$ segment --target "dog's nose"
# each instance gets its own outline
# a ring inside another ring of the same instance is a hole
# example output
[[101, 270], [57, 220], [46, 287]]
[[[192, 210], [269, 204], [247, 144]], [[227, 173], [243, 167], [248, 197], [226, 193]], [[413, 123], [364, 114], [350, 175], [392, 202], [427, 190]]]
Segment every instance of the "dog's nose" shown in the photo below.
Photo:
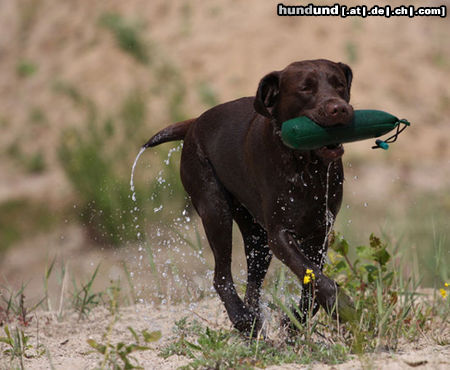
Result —
[[353, 114], [353, 110], [351, 106], [345, 102], [333, 100], [326, 103], [325, 110], [328, 117], [332, 122], [334, 124], [347, 124], [350, 120]]

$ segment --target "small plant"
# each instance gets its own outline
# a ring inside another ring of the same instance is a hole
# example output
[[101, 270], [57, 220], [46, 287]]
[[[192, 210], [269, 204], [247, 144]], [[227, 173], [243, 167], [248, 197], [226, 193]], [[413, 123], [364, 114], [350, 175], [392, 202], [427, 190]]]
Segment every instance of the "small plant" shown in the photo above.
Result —
[[359, 57], [358, 49], [357, 44], [356, 44], [352, 41], [347, 41], [345, 45], [345, 50], [347, 58], [347, 59], [349, 62], [350, 63], [355, 63], [358, 61]]
[[[308, 316], [304, 325], [297, 319], [302, 315], [292, 297], [299, 295], [298, 285], [291, 283], [296, 280], [281, 268], [275, 279], [272, 293], [273, 303], [269, 303], [269, 307], [282, 311], [290, 320], [290, 327], [296, 328], [294, 332], [289, 331], [291, 344], [295, 346], [301, 340], [312, 356], [316, 355], [317, 343], [325, 338], [340, 346], [344, 352], [350, 351], [357, 354], [365, 353], [383, 349], [396, 350], [401, 340], [414, 341], [425, 333], [433, 330], [436, 343], [448, 343], [442, 330], [436, 330], [449, 316], [450, 300], [446, 300], [448, 286], [436, 288], [434, 297], [420, 293], [418, 289], [420, 280], [402, 270], [403, 262], [398, 254], [399, 246], [390, 251], [389, 245], [374, 235], [370, 236], [368, 245], [351, 248], [342, 235], [335, 233], [330, 240], [329, 263], [325, 265], [324, 272], [338, 283], [341, 290], [345, 291], [352, 299], [356, 308], [357, 316], [344, 323], [333, 319], [321, 310], [314, 318]], [[304, 288], [313, 287], [315, 279], [311, 271], [307, 271], [303, 282]], [[295, 309], [288, 309], [291, 305]], [[352, 251], [356, 256], [352, 256]]]
[[[128, 178], [120, 178], [115, 174], [117, 165], [113, 154], [108, 151], [107, 147], [112, 139], [105, 138], [105, 130], [109, 130], [110, 122], [106, 120], [104, 128], [98, 127], [98, 123], [95, 117], [91, 116], [87, 127], [87, 131], [83, 136], [80, 132], [73, 130], [65, 132], [59, 152], [60, 159], [66, 174], [80, 196], [81, 209], [80, 218], [87, 231], [90, 238], [100, 244], [109, 244], [117, 247], [129, 240], [137, 239], [133, 221], [139, 212], [144, 193], [139, 186], [136, 191], [138, 195], [134, 203], [131, 198]], [[132, 211], [135, 206], [136, 211]]]
[[358, 352], [382, 348], [396, 349], [400, 338], [405, 337], [411, 340], [417, 337], [427, 324], [430, 318], [430, 306], [418, 300], [420, 295], [417, 291], [418, 284], [413, 277], [404, 277], [398, 255], [393, 262], [392, 254], [388, 251], [388, 244], [371, 234], [368, 246], [359, 246], [355, 249], [357, 257], [352, 261], [349, 255], [349, 244], [341, 235], [335, 234], [330, 244], [331, 250], [329, 254], [331, 262], [325, 269], [327, 274], [338, 282], [341, 288], [346, 290], [354, 300], [360, 320], [358, 324], [351, 325], [347, 328], [352, 332], [351, 347]]
[[16, 327], [12, 335], [7, 324], [4, 328], [5, 337], [0, 337], [0, 343], [4, 343], [9, 347], [3, 351], [3, 354], [9, 356], [12, 363], [15, 359], [19, 359], [20, 368], [24, 369], [23, 361], [23, 357], [26, 357], [26, 351], [32, 347], [28, 344], [29, 338], [22, 330], [20, 330]]
[[46, 163], [43, 155], [42, 152], [38, 151], [25, 160], [25, 164], [26, 170], [30, 173], [34, 174], [38, 174], [44, 172], [46, 168]]
[[[7, 325], [5, 325], [4, 329], [5, 336], [0, 336], [0, 343], [4, 343], [7, 348], [2, 351], [4, 355], [9, 356], [10, 364], [12, 364], [17, 360], [21, 369], [24, 369], [23, 359], [26, 358], [41, 357], [46, 351], [39, 346], [35, 348], [29, 343], [30, 337], [26, 335], [24, 331], [17, 326], [12, 333]], [[30, 352], [35, 349], [35, 354]]]
[[44, 155], [40, 149], [31, 154], [25, 154], [20, 146], [20, 141], [15, 141], [9, 145], [6, 151], [7, 155], [15, 161], [29, 173], [34, 174], [38, 174], [44, 172], [47, 166]]
[[[83, 97], [76, 88], [63, 87], [62, 92], [86, 110], [87, 118], [84, 131], [77, 129], [68, 129], [63, 134], [59, 151], [59, 158], [67, 177], [78, 194], [81, 210], [79, 216], [91, 240], [104, 245], [121, 246], [132, 240], [143, 240], [145, 236], [136, 222], [142, 220], [144, 215], [149, 218], [160, 217], [162, 212], [155, 215], [156, 211], [146, 212], [147, 208], [158, 209], [171, 205], [184, 206], [184, 192], [178, 172], [178, 163], [175, 159], [169, 161], [168, 156], [179, 157], [181, 147], [174, 149], [157, 151], [164, 166], [146, 190], [140, 181], [135, 178], [135, 201], [131, 196], [129, 177], [132, 161], [130, 148], [138, 148], [143, 142], [146, 114], [145, 97], [140, 91], [132, 91], [124, 101], [116, 117], [108, 117], [100, 119], [96, 107], [89, 98]], [[151, 203], [146, 200], [146, 194], [151, 194]]]
[[45, 299], [47, 304], [47, 310], [51, 310], [52, 309], [51, 306], [50, 298], [48, 292], [48, 283], [52, 272], [56, 261], [56, 256], [52, 261], [48, 267], [46, 266], [45, 272], [43, 280], [44, 286]]
[[24, 292], [26, 285], [22, 285], [18, 292], [14, 292], [10, 290], [3, 287], [0, 290], [0, 325], [4, 322], [9, 322], [13, 320], [17, 320], [22, 326], [28, 326], [32, 320], [30, 314], [36, 310], [44, 301], [45, 297], [29, 308], [26, 307], [25, 302], [25, 297]]
[[45, 114], [43, 110], [40, 108], [35, 106], [35, 107], [30, 108], [29, 115], [29, 121], [34, 124], [43, 124], [45, 123], [47, 119]]
[[[147, 344], [158, 341], [161, 337], [160, 331], [149, 332], [146, 330], [142, 330], [140, 336], [133, 328], [129, 327], [128, 328], [135, 342], [128, 344], [121, 342], [114, 344], [107, 342], [106, 344], [100, 343], [92, 339], [88, 339], [87, 342], [92, 348], [103, 356], [100, 366], [101, 368], [105, 368], [105, 366], [109, 366], [114, 369], [144, 369], [138, 363], [136, 359], [131, 355], [133, 352], [149, 350], [150, 348]], [[104, 335], [103, 339], [107, 339]]]
[[174, 331], [177, 337], [176, 341], [164, 348], [160, 355], [165, 358], [175, 354], [189, 357], [193, 360], [184, 368], [189, 369], [207, 368], [222, 369], [244, 369], [256, 367], [266, 367], [272, 365], [280, 365], [288, 363], [296, 363], [307, 364], [317, 361], [334, 364], [343, 362], [347, 357], [345, 349], [340, 345], [308, 344], [301, 340], [296, 340], [291, 346], [281, 343], [277, 344], [272, 341], [267, 341], [260, 337], [253, 339], [244, 338], [237, 331], [215, 330], [208, 327], [202, 328], [197, 322], [187, 323], [186, 318], [175, 323]]
[[100, 265], [98, 265], [95, 270], [91, 277], [86, 284], [81, 285], [79, 289], [75, 281], [73, 281], [74, 291], [72, 294], [72, 305], [75, 310], [78, 311], [79, 315], [78, 319], [80, 320], [88, 315], [92, 308], [98, 306], [102, 301], [102, 293], [96, 293], [92, 292], [92, 288], [93, 284], [98, 272]]
[[174, 326], [173, 331], [177, 339], [172, 343], [165, 347], [160, 354], [162, 358], [167, 358], [173, 355], [180, 355], [187, 356], [191, 358], [195, 357], [192, 352], [191, 346], [187, 340], [190, 336], [197, 335], [201, 334], [201, 327], [196, 320], [190, 323], [188, 322], [186, 316], [178, 321], [176, 321]]
[[141, 36], [139, 27], [122, 18], [122, 16], [116, 13], [106, 13], [101, 16], [99, 21], [100, 25], [106, 28], [112, 32], [116, 40], [118, 46], [124, 51], [128, 53], [132, 56], [139, 62], [143, 64], [149, 64], [150, 59], [147, 47]]
[[17, 64], [16, 71], [17, 75], [22, 78], [25, 78], [30, 77], [36, 73], [38, 68], [36, 64], [34, 62], [27, 60], [22, 60]]

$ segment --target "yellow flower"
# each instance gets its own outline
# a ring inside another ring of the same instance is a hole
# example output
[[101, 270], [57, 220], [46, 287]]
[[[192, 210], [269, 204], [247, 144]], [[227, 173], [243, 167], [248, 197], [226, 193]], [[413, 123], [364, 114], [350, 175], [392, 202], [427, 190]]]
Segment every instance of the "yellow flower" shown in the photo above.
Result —
[[445, 285], [444, 283], [445, 287], [449, 287], [449, 283], [445, 283]]
[[306, 272], [304, 277], [303, 282], [305, 285], [311, 282], [311, 280], [315, 280], [315, 275], [311, 269], [306, 269]]
[[440, 289], [440, 293], [443, 298], [446, 298], [447, 297], [447, 293], [444, 289]]

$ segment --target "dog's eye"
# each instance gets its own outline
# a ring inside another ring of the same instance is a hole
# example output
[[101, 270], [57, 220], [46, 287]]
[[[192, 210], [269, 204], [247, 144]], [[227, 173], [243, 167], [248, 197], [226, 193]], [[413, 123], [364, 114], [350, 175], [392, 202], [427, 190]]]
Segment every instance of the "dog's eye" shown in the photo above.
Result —
[[303, 93], [312, 93], [312, 87], [309, 85], [305, 85], [301, 87], [300, 87], [299, 91]]

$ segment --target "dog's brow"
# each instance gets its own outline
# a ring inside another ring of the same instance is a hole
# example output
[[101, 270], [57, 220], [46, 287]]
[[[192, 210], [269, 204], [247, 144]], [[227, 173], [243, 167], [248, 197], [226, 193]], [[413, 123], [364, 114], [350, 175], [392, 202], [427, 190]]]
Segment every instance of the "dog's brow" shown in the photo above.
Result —
[[336, 84], [342, 82], [340, 78], [334, 74], [327, 74], [327, 78], [328, 82], [332, 84]]

